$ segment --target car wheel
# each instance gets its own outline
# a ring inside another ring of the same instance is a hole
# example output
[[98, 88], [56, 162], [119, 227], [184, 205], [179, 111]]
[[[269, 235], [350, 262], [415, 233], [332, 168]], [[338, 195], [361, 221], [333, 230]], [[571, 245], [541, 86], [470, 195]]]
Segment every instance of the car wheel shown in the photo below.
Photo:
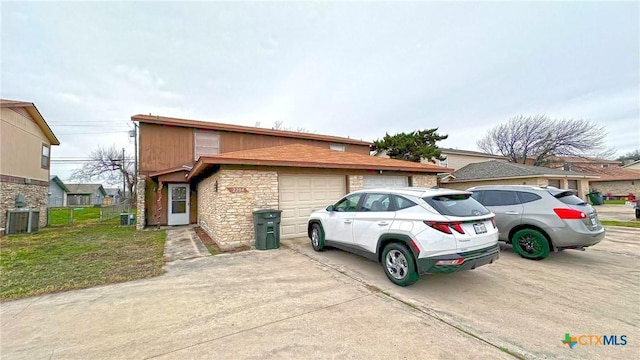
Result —
[[415, 261], [412, 253], [404, 245], [397, 243], [389, 243], [384, 249], [382, 259], [382, 263], [386, 276], [395, 284], [401, 286], [408, 286], [414, 284], [419, 279], [419, 275], [416, 270], [415, 265]]
[[524, 229], [517, 232], [513, 235], [512, 242], [513, 248], [515, 252], [524, 258], [536, 260], [544, 259], [549, 255], [550, 249], [549, 243], [544, 235], [539, 231], [531, 229]]
[[322, 230], [320, 225], [316, 223], [314, 223], [313, 225], [312, 223], [311, 233], [310, 237], [313, 248], [316, 251], [323, 251], [324, 249], [324, 239]]

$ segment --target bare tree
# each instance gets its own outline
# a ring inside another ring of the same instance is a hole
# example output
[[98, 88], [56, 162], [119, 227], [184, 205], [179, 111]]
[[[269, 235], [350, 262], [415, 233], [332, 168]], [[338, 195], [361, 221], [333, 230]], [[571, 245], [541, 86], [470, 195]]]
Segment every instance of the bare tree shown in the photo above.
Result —
[[508, 158], [512, 161], [518, 163], [526, 163], [528, 158], [533, 165], [539, 166], [547, 164], [556, 156], [594, 157], [605, 158], [613, 155], [613, 149], [607, 148], [605, 142], [607, 134], [605, 128], [590, 121], [581, 119], [551, 119], [545, 115], [525, 116], [520, 115], [512, 118], [507, 122], [496, 126], [477, 142], [477, 146], [484, 151], [491, 154], [499, 154]]
[[126, 152], [113, 146], [107, 147], [99, 146], [90, 153], [90, 160], [84, 164], [81, 168], [77, 169], [72, 172], [71, 179], [82, 181], [102, 180], [109, 184], [121, 184], [124, 178], [129, 195], [134, 198], [135, 177], [134, 170], [135, 166], [134, 161], [129, 161]]

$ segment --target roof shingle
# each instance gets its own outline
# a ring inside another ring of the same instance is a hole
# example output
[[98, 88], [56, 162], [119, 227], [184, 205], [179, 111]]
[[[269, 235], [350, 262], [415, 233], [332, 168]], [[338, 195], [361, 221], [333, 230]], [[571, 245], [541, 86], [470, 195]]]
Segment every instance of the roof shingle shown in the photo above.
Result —
[[469, 164], [452, 173], [455, 177], [455, 181], [494, 179], [533, 176], [558, 176], [582, 178], [593, 177], [588, 174], [570, 171], [566, 171], [559, 169], [554, 169], [543, 167], [535, 166], [492, 160], [491, 161]]

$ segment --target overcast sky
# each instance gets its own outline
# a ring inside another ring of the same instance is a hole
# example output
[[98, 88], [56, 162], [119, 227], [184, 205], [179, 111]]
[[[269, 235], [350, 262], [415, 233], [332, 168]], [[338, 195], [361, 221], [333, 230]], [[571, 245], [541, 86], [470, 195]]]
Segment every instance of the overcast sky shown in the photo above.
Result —
[[497, 2], [317, 3], [119, 2], [1, 3], [1, 98], [34, 102], [62, 143], [52, 150], [52, 172], [65, 180], [76, 165], [60, 163], [61, 158], [85, 157], [98, 145], [134, 148], [128, 136], [131, 115], [144, 113], [252, 126], [272, 127], [275, 121], [283, 121], [286, 127], [307, 129], [319, 133], [372, 141], [388, 134], [437, 127], [450, 137], [439, 146], [477, 151], [476, 142], [490, 128], [516, 115], [546, 114], [552, 117], [588, 119], [607, 127], [608, 142], [621, 155], [640, 147], [640, 7], [638, 2], [569, 2]]

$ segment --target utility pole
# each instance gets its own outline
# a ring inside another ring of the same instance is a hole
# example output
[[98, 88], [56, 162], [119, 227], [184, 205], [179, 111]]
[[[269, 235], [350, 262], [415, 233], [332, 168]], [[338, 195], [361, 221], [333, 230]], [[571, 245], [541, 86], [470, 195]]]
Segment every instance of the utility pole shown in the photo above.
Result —
[[123, 178], [123, 198], [126, 199], [126, 175], [125, 156], [125, 148], [122, 148], [122, 169], [121, 167]]

